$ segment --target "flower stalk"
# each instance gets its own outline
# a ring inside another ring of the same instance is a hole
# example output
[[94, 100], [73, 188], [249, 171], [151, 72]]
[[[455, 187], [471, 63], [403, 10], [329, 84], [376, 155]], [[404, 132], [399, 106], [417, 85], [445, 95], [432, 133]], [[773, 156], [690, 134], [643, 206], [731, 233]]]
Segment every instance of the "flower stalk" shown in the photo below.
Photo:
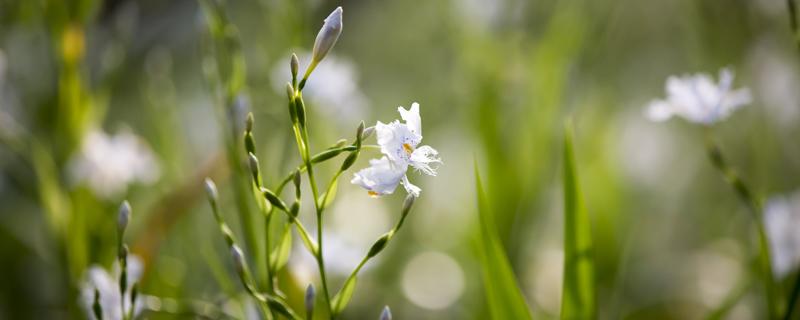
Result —
[[774, 279], [771, 255], [767, 235], [764, 224], [762, 207], [759, 201], [755, 198], [750, 189], [731, 166], [728, 164], [719, 147], [713, 139], [710, 132], [707, 132], [706, 139], [706, 149], [710, 160], [713, 165], [720, 173], [728, 184], [732, 187], [739, 198], [747, 207], [753, 218], [758, 236], [759, 256], [758, 260], [760, 269], [761, 269], [766, 297], [769, 319], [778, 319], [780, 312], [780, 307], [778, 294]]

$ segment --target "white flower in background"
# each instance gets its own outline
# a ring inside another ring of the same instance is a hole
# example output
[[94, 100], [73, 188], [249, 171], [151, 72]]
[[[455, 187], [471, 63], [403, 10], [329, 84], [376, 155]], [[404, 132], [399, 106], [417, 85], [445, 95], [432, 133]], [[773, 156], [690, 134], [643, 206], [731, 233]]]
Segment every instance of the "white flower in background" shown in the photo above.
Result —
[[[100, 266], [96, 265], [91, 266], [86, 273], [85, 278], [81, 286], [81, 303], [89, 319], [95, 319], [92, 309], [96, 289], [100, 295], [100, 305], [102, 309], [104, 320], [119, 320], [123, 319], [121, 306], [119, 286], [118, 280], [121, 273], [119, 263], [115, 262], [110, 273]], [[130, 309], [130, 291], [133, 285], [140, 279], [143, 272], [143, 264], [139, 257], [129, 254], [127, 264], [128, 290], [124, 293], [125, 309], [126, 314]], [[139, 314], [143, 309], [144, 303], [137, 302], [135, 307], [134, 314]], [[137, 298], [137, 301], [143, 301], [148, 298], [140, 294]]]
[[382, 153], [386, 156], [378, 160], [370, 160], [370, 167], [363, 169], [355, 174], [351, 182], [367, 189], [370, 195], [377, 196], [393, 193], [398, 183], [402, 183], [407, 192], [418, 197], [422, 189], [410, 183], [405, 173], [409, 166], [431, 176], [436, 176], [436, 170], [430, 166], [436, 163], [441, 163], [436, 150], [426, 145], [417, 147], [422, 141], [421, 122], [418, 103], [413, 103], [409, 111], [399, 106], [398, 110], [405, 123], [396, 120], [388, 124], [378, 121], [375, 128], [378, 143]]
[[[303, 90], [303, 96], [312, 106], [318, 106], [314, 109], [329, 119], [335, 119], [337, 124], [343, 127], [350, 128], [351, 124], [367, 117], [369, 101], [365, 94], [359, 89], [359, 73], [355, 65], [348, 59], [330, 53], [324, 63], [318, 65], [310, 81], [306, 85]], [[274, 66], [271, 76], [271, 83], [276, 93], [285, 96], [285, 92], [287, 79], [291, 79], [291, 73], [284, 60], [279, 62]], [[307, 53], [299, 53], [298, 56], [301, 61], [308, 61], [311, 55]]]
[[720, 73], [719, 83], [715, 83], [710, 75], [704, 74], [687, 75], [680, 77], [670, 76], [666, 84], [667, 98], [664, 100], [654, 100], [647, 106], [647, 117], [653, 121], [664, 121], [674, 116], [680, 116], [689, 121], [708, 125], [724, 119], [740, 107], [750, 103], [752, 99], [749, 89], [745, 88], [734, 90], [730, 89], [734, 78], [733, 72], [728, 69], [722, 69]]
[[112, 136], [107, 134], [101, 130], [93, 130], [83, 140], [80, 153], [74, 156], [69, 166], [69, 173], [74, 182], [87, 184], [96, 195], [106, 198], [115, 197], [125, 192], [131, 183], [152, 183], [159, 177], [160, 171], [156, 158], [147, 144], [136, 135], [128, 131], [123, 131]]
[[800, 263], [800, 222], [800, 191], [788, 196], [781, 196], [770, 198], [765, 207], [764, 214], [764, 221], [769, 240], [772, 259], [773, 271], [777, 278], [783, 278], [796, 269]]

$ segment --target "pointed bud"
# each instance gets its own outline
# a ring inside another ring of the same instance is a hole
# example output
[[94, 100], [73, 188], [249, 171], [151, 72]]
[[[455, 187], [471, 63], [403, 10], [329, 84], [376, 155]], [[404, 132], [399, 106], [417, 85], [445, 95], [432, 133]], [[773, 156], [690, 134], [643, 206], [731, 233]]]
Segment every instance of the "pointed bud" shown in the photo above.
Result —
[[297, 95], [299, 96], [296, 96], [294, 101], [296, 116], [297, 114], [297, 120], [300, 125], [304, 127], [305, 127], [306, 123], [305, 109], [304, 102], [301, 96]]
[[296, 198], [298, 198], [298, 200], [301, 196], [301, 175], [299, 171], [295, 171], [295, 173], [293, 179], [293, 183], [295, 187]]
[[387, 306], [385, 306], [381, 313], [379, 320], [390, 320], [392, 319], [392, 315], [390, 309], [387, 304]]
[[94, 299], [92, 307], [93, 312], [96, 320], [102, 320], [103, 318], [103, 314], [102, 307], [100, 303], [100, 293], [98, 289], [94, 289]]
[[256, 184], [259, 184], [258, 178], [259, 176], [259, 164], [258, 160], [254, 154], [252, 153], [248, 153], [248, 160], [250, 170], [253, 178]]
[[118, 218], [117, 225], [118, 231], [120, 238], [121, 238], [125, 231], [129, 223], [130, 215], [132, 210], [129, 203], [126, 199], [120, 206], [118, 212]]
[[351, 152], [345, 160], [342, 165], [340, 171], [345, 171], [351, 167], [356, 161], [358, 157], [358, 152]]
[[361, 136], [362, 141], [368, 138], [374, 133], [376, 127], [372, 126], [370, 127], [365, 128]]
[[294, 79], [296, 79], [298, 73], [299, 67], [299, 61], [297, 55], [294, 53], [292, 53], [291, 57], [290, 66], [293, 80]]
[[205, 183], [205, 189], [207, 196], [214, 206], [216, 204], [218, 200], [218, 193], [217, 188], [213, 180], [212, 179], [207, 177], [205, 180], [204, 185]]
[[246, 132], [252, 132], [254, 123], [254, 117], [252, 112], [248, 112], [245, 123], [245, 128]]
[[403, 216], [407, 215], [414, 203], [416, 199], [415, 195], [409, 194], [408, 194], [405, 199], [403, 203], [402, 211], [401, 215]]
[[242, 250], [235, 244], [230, 247], [231, 256], [233, 261], [234, 268], [238, 276], [242, 279], [246, 279], [245, 268], [245, 263], [244, 256]]
[[365, 125], [364, 121], [361, 121], [357, 129], [356, 140], [356, 144], [359, 149], [362, 143], [362, 139], [363, 133], [365, 129]]
[[324, 23], [316, 38], [312, 52], [312, 65], [316, 62], [322, 61], [329, 51], [336, 43], [342, 31], [343, 26], [342, 21], [342, 15], [343, 11], [342, 7], [337, 7], [324, 21]]
[[391, 231], [381, 236], [372, 246], [368, 252], [367, 257], [371, 258], [380, 253], [386, 246], [386, 245], [391, 238], [393, 234], [393, 232]]
[[286, 90], [287, 96], [291, 102], [292, 101], [293, 101], [295, 94], [292, 84], [287, 82], [286, 86]]
[[290, 208], [290, 215], [292, 218], [296, 218], [297, 217], [299, 213], [300, 205], [299, 201], [295, 201]]
[[345, 139], [339, 139], [336, 144], [335, 144], [330, 148], [340, 148], [346, 144], [347, 142], [347, 140]]
[[309, 284], [306, 289], [305, 294], [306, 319], [313, 319], [313, 314], [314, 306], [316, 295], [315, 286], [314, 288], [313, 284]]
[[270, 190], [269, 190], [265, 188], [261, 188], [261, 190], [264, 196], [271, 204], [279, 209], [284, 211], [288, 211], [288, 209], [285, 203], [276, 195]]

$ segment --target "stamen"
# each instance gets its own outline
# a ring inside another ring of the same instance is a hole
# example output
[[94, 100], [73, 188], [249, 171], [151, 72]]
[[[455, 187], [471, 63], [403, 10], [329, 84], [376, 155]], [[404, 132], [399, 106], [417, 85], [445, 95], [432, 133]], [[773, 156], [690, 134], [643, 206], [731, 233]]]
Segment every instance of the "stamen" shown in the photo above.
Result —
[[405, 143], [402, 145], [404, 150], [410, 155], [413, 151], [413, 147], [412, 147], [407, 143]]
[[368, 191], [368, 195], [371, 197], [376, 198], [380, 195], [377, 192], [373, 191]]

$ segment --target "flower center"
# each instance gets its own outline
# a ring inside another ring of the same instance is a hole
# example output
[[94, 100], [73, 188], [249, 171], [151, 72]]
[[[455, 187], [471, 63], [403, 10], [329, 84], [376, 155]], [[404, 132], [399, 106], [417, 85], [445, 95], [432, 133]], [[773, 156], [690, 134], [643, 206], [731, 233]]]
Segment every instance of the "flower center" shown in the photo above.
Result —
[[373, 191], [368, 191], [368, 195], [374, 198], [379, 196], [379, 194], [377, 192]]
[[407, 143], [404, 143], [402, 146], [403, 148], [409, 155], [414, 151], [412, 146]]

